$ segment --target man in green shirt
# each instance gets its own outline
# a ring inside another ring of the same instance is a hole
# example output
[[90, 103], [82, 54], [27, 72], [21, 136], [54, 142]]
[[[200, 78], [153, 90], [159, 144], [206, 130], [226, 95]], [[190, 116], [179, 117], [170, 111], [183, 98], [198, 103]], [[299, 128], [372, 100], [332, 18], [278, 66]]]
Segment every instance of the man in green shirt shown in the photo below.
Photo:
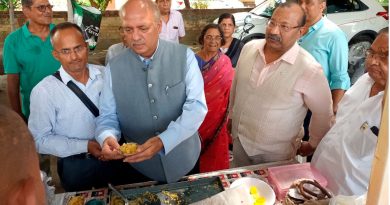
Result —
[[[22, 0], [22, 11], [29, 21], [17, 30], [8, 35], [4, 42], [3, 55], [3, 64], [7, 75], [8, 91], [8, 96], [12, 109], [27, 120], [29, 115], [30, 95], [31, 91], [35, 85], [45, 77], [55, 72], [60, 67], [60, 63], [52, 56], [52, 46], [50, 42], [49, 32], [54, 26], [52, 23], [52, 6], [48, 0]], [[21, 95], [22, 100], [19, 99]]]

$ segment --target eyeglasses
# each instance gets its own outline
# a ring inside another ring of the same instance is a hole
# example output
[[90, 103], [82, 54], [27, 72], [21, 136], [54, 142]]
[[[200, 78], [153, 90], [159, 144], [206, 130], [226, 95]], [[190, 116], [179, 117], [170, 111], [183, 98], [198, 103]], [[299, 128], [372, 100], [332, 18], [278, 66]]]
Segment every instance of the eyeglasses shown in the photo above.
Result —
[[222, 37], [220, 36], [214, 36], [214, 37], [210, 35], [208, 35], [204, 37], [206, 40], [211, 41], [213, 40], [218, 41], [222, 40]]
[[84, 52], [85, 50], [86, 52], [86, 46], [80, 45], [72, 49], [65, 48], [67, 49], [62, 49], [59, 51], [56, 50], [54, 51], [65, 56], [70, 56], [70, 55], [73, 51], [75, 54], [79, 54]]
[[38, 11], [42, 12], [42, 13], [46, 11], [46, 9], [51, 10], [52, 10], [53, 6], [54, 5], [48, 4], [46, 5], [32, 6], [33, 7], [37, 9]]
[[379, 57], [380, 60], [383, 61], [387, 61], [388, 59], [388, 53], [378, 52], [373, 51], [372, 49], [368, 49], [366, 52], [366, 58], [370, 58]]
[[297, 26], [293, 27], [283, 24], [277, 23], [277, 22], [273, 20], [269, 20], [267, 23], [267, 25], [269, 28], [273, 28], [277, 26], [278, 26], [280, 30], [284, 32], [288, 32], [292, 30], [293, 29], [303, 27], [301, 26]]

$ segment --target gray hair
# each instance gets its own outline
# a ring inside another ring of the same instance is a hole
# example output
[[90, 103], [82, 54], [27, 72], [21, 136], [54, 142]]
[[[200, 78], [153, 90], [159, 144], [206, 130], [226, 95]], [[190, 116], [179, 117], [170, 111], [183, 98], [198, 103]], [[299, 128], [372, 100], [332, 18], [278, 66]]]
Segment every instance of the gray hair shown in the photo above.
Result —
[[138, 1], [142, 4], [146, 6], [146, 10], [147, 9], [150, 11], [152, 11], [156, 22], [160, 22], [160, 18], [161, 16], [160, 11], [157, 5], [154, 1], [150, 0], [129, 0], [120, 8], [119, 13], [120, 18], [124, 18], [123, 17], [124, 10], [126, 5], [132, 1]]

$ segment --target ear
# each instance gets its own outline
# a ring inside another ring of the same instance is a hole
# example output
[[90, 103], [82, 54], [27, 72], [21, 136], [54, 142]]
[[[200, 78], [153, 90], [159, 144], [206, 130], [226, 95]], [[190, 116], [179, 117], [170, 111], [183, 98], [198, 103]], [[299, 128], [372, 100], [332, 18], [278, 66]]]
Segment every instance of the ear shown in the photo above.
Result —
[[52, 54], [55, 59], [59, 61], [59, 56], [58, 52], [54, 50], [54, 47], [53, 49]]
[[9, 192], [9, 197], [8, 204], [27, 205], [41, 205], [36, 203], [39, 201], [36, 195], [34, 183], [34, 179], [31, 177], [28, 178], [20, 181], [19, 182], [13, 190], [14, 191]]
[[301, 27], [298, 29], [299, 33], [299, 38], [303, 36], [306, 32], [304, 31], [306, 31], [306, 27], [304, 26], [302, 27]]
[[322, 12], [323, 14], [326, 8], [326, 1], [322, 1], [324, 2], [320, 3], [320, 8]]
[[158, 33], [161, 33], [162, 27], [162, 19], [159, 19], [161, 20], [157, 22], [157, 25]]
[[29, 14], [31, 11], [31, 7], [27, 6], [22, 6], [22, 10], [23, 14], [27, 17], [27, 20], [29, 18]]
[[85, 43], [87, 56], [89, 55], [89, 45], [86, 41]]

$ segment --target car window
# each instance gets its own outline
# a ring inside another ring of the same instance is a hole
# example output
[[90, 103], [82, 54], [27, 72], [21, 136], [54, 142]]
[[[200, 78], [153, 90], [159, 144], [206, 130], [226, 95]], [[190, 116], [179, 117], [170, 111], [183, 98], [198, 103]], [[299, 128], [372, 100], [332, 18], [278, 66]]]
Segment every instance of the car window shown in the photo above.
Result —
[[327, 9], [326, 13], [328, 14], [344, 12], [360, 11], [368, 9], [368, 7], [363, 3], [359, 0], [327, 0]]
[[256, 7], [252, 10], [251, 9], [251, 13], [256, 15], [269, 18], [271, 17], [273, 12], [278, 5], [285, 2], [287, 0], [277, 0], [273, 1], [266, 1], [262, 2]]
[[[326, 13], [328, 14], [344, 12], [358, 11], [362, 11], [368, 9], [368, 8], [364, 3], [359, 0], [327, 0], [327, 8]], [[258, 5], [258, 6], [251, 10], [251, 13], [259, 16], [270, 18], [271, 17], [273, 12], [278, 5], [282, 3], [286, 2], [286, 0], [267, 0], [262, 2]]]

